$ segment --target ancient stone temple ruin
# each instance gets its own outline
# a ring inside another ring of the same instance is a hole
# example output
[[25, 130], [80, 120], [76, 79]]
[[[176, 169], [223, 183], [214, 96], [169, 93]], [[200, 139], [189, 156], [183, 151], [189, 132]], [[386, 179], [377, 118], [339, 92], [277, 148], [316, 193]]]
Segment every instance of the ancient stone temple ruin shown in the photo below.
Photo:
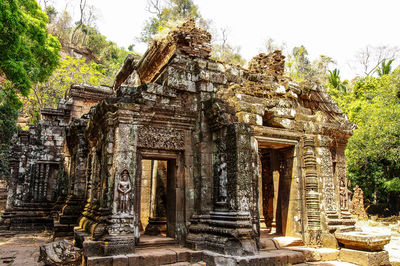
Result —
[[[116, 77], [113, 87], [73, 86], [56, 110], [42, 110], [43, 118], [39, 125], [20, 133], [12, 154], [11, 188], [3, 228], [35, 227], [40, 219], [58, 235], [74, 234], [76, 248], [82, 248], [85, 262], [97, 260], [105, 265], [117, 254], [123, 263], [133, 262], [138, 248], [151, 246], [147, 240], [175, 243], [196, 250], [234, 256], [254, 256], [265, 248], [265, 242], [271, 235], [290, 236], [300, 239], [307, 247], [338, 247], [334, 233], [354, 230], [354, 222], [350, 216], [344, 152], [348, 138], [352, 135], [353, 126], [321, 85], [307, 82], [295, 83], [284, 75], [284, 58], [279, 51], [266, 55], [262, 53], [251, 60], [247, 69], [216, 61], [210, 58], [210, 45], [211, 35], [189, 21], [171, 32], [164, 38], [154, 42], [140, 60], [129, 56]], [[39, 208], [46, 209], [47, 213], [38, 212]]]

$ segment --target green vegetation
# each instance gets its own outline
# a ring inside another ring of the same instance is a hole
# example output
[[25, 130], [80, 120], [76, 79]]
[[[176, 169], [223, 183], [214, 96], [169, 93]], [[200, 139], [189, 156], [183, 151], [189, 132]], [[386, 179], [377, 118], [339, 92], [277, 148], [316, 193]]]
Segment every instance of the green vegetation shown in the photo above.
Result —
[[346, 151], [347, 171], [348, 177], [354, 187], [357, 183], [364, 191], [368, 203], [382, 203], [389, 207], [391, 211], [399, 210], [400, 206], [398, 200], [400, 193], [400, 100], [399, 96], [400, 88], [400, 68], [397, 68], [393, 73], [381, 75], [377, 77], [366, 76], [355, 80], [349, 87], [349, 91], [341, 88], [342, 84], [337, 76], [338, 83], [329, 82], [328, 87], [331, 94], [339, 104], [343, 111], [347, 113], [351, 122], [355, 123], [358, 128], [354, 131], [354, 135], [350, 139]]
[[[57, 104], [64, 96], [66, 91], [71, 84], [86, 83], [90, 83], [96, 85], [111, 85], [115, 74], [125, 59], [129, 52], [124, 49], [119, 47], [100, 33], [94, 25], [96, 20], [95, 12], [93, 7], [86, 4], [86, 1], [82, 0], [80, 3], [80, 20], [76, 22], [74, 27], [71, 23], [71, 18], [67, 10], [59, 13], [53, 6], [46, 6], [45, 10], [50, 22], [47, 26], [50, 32], [59, 39], [63, 47], [61, 53], [62, 57], [59, 65], [48, 79], [34, 84], [30, 94], [19, 96], [24, 105], [19, 115], [27, 118], [30, 124], [36, 124], [40, 118], [40, 108], [56, 108]], [[82, 58], [68, 56], [76, 53], [80, 54]]]
[[33, 91], [29, 96], [21, 98], [24, 105], [23, 110], [23, 114], [27, 117], [30, 124], [36, 124], [40, 118], [40, 108], [56, 108], [59, 101], [64, 97], [65, 93], [72, 84], [87, 83], [95, 85], [110, 85], [113, 81], [111, 73], [114, 73], [118, 68], [111, 70], [102, 65], [91, 62], [88, 63], [83, 59], [68, 56], [61, 59], [59, 68], [57, 68], [46, 82], [35, 84], [32, 89]]
[[11, 137], [17, 130], [16, 121], [18, 115], [18, 111], [22, 105], [17, 96], [18, 92], [25, 96], [28, 95], [33, 84], [44, 81], [50, 76], [53, 70], [57, 67], [59, 60], [60, 43], [55, 37], [48, 33], [46, 26], [48, 19], [35, 0], [0, 0], [0, 88], [0, 178], [8, 172], [7, 167], [8, 148], [10, 143]]
[[148, 2], [147, 11], [154, 15], [146, 23], [139, 39], [144, 42], [151, 42], [156, 34], [176, 24], [177, 21], [183, 21], [191, 18], [199, 21], [201, 17], [198, 11], [198, 7], [194, 3], [192, 0], [150, 0]]
[[48, 33], [46, 26], [48, 19], [35, 0], [0, 0], [0, 30], [1, 34], [0, 43], [0, 68], [5, 75], [22, 94], [27, 95], [33, 83], [43, 81], [47, 79], [58, 65], [60, 44], [56, 38]]

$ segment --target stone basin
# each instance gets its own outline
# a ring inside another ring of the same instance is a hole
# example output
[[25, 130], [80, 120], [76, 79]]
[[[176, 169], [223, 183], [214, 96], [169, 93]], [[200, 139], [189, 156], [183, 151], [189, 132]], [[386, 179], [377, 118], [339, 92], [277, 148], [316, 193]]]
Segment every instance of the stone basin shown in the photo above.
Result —
[[367, 251], [379, 251], [383, 250], [385, 245], [389, 243], [391, 238], [390, 234], [379, 233], [367, 232], [336, 232], [335, 236], [339, 243], [343, 244], [346, 248]]

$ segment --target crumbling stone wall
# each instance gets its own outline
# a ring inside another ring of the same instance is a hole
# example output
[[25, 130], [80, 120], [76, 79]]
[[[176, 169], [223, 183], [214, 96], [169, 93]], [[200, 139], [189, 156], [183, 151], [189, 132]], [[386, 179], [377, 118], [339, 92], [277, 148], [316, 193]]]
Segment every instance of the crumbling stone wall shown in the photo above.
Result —
[[359, 219], [362, 220], [368, 220], [368, 216], [365, 209], [364, 202], [364, 198], [363, 191], [357, 184], [356, 186], [353, 190], [353, 193], [350, 205], [350, 209], [351, 213]]
[[[4, 228], [16, 229], [21, 227], [26, 228], [45, 227], [52, 228], [53, 224], [52, 213], [57, 201], [60, 205], [67, 195], [71, 186], [67, 171], [70, 167], [64, 164], [64, 158], [68, 161], [68, 157], [65, 153], [64, 147], [67, 128], [73, 118], [79, 117], [93, 105], [106, 96], [112, 94], [112, 89], [96, 86], [83, 85], [72, 85], [66, 98], [60, 101], [57, 109], [41, 109], [42, 119], [37, 126], [30, 126], [28, 131], [19, 132], [14, 138], [14, 143], [10, 152], [10, 159], [11, 169], [6, 211], [4, 215]], [[82, 186], [81, 191], [86, 191], [86, 186]], [[73, 173], [76, 171], [74, 166]], [[72, 184], [76, 183], [72, 180]]]

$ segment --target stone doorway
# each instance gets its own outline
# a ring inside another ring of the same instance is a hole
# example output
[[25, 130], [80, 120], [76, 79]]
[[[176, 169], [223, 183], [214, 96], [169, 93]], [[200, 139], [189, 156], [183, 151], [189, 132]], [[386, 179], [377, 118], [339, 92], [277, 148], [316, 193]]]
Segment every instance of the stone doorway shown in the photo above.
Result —
[[260, 228], [260, 236], [285, 236], [287, 232], [288, 219], [294, 219], [288, 215], [289, 211], [293, 165], [294, 146], [289, 144], [273, 143], [261, 143], [259, 146], [259, 202]]
[[138, 219], [139, 237], [138, 241], [139, 245], [160, 244], [171, 241], [175, 242], [181, 238], [176, 228], [182, 224], [178, 217], [178, 213], [183, 211], [184, 201], [178, 199], [183, 199], [183, 190], [180, 183], [180, 158], [179, 154], [171, 153], [162, 153], [158, 154], [152, 153], [142, 153], [140, 161], [140, 171], [137, 182], [138, 186], [136, 207], [138, 211]]

